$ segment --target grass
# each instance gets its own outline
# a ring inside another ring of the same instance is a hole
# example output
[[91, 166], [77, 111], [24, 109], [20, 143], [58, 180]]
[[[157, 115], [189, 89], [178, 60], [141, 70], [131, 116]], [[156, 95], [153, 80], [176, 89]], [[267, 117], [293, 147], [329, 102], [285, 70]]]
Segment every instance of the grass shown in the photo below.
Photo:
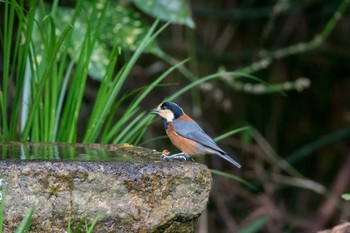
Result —
[[[64, 142], [74, 143], [78, 141], [85, 143], [139, 143], [148, 125], [152, 122], [153, 116], [148, 116], [146, 111], [140, 110], [139, 105], [172, 71], [178, 70], [193, 81], [170, 96], [165, 100], [173, 100], [205, 82], [224, 77], [235, 80], [241, 77], [258, 82], [263, 82], [253, 76], [240, 72], [220, 72], [200, 78], [193, 79], [194, 75], [183, 67], [188, 59], [175, 63], [156, 79], [147, 86], [136, 93], [120, 93], [132, 69], [141, 55], [155, 39], [170, 23], [160, 26], [159, 19], [154, 22], [133, 54], [123, 67], [118, 70], [116, 68], [121, 51], [120, 45], [115, 43], [109, 54], [108, 65], [101, 81], [96, 99], [84, 131], [79, 133], [83, 138], [78, 138], [78, 124], [82, 110], [83, 98], [94, 49], [100, 36], [108, 5], [108, 1], [102, 1], [102, 6], [93, 5], [88, 18], [82, 0], [76, 3], [73, 16], [67, 25], [58, 27], [58, 22], [56, 16], [58, 0], [55, 0], [49, 9], [41, 0], [38, 5], [36, 1], [31, 0], [27, 11], [23, 6], [25, 1], [4, 1], [5, 19], [4, 26], [0, 32], [1, 44], [4, 56], [4, 71], [3, 80], [0, 91], [0, 141]], [[80, 26], [86, 28], [81, 44], [72, 47], [73, 36], [77, 26], [78, 17]], [[131, 104], [127, 105], [122, 117], [116, 120], [116, 115], [121, 112], [121, 106], [125, 106], [124, 102], [133, 97]], [[15, 83], [15, 91], [10, 94], [9, 89], [9, 83]], [[18, 18], [17, 30], [13, 32], [14, 22]], [[271, 87], [275, 92], [281, 89]], [[168, 62], [170, 57], [163, 56]], [[74, 56], [70, 56], [72, 49]], [[8, 101], [13, 97], [13, 102]]]
[[6, 185], [2, 183], [3, 181], [2, 179], [1, 181], [1, 195], [0, 212], [0, 232], [2, 232], [3, 227], [4, 211], [5, 195]]
[[264, 216], [261, 216], [255, 219], [246, 226], [239, 230], [238, 232], [241, 233], [252, 233], [259, 232], [264, 226], [267, 222], [268, 221], [268, 217]]
[[20, 224], [16, 229], [15, 233], [25, 233], [30, 232], [30, 222], [32, 218], [33, 212], [34, 214], [35, 206], [33, 205], [32, 204], [28, 212], [23, 219]]
[[[21, 222], [14, 232], [18, 233], [24, 233], [29, 232], [30, 222], [36, 206], [32, 205], [31, 206], [27, 214], [26, 214]], [[5, 211], [5, 196], [6, 186], [5, 181], [1, 180], [1, 194], [0, 213], [0, 232], [3, 232], [3, 223]]]
[[[0, 93], [0, 141], [67, 142], [73, 143], [78, 141], [77, 130], [88, 74], [88, 70], [106, 12], [108, 1], [101, 7], [94, 7], [90, 17], [85, 17], [86, 32], [80, 46], [74, 48], [75, 57], [70, 57], [71, 42], [77, 18], [85, 13], [82, 0], [77, 1], [71, 21], [60, 31], [55, 17], [58, 1], [54, 1], [51, 8], [47, 8], [44, 3], [32, 0], [27, 3], [29, 8], [24, 8], [24, 1], [4, 1], [5, 20], [4, 26], [0, 31], [1, 45], [4, 57], [4, 70]], [[147, 127], [153, 120], [153, 116], [144, 111], [140, 110], [140, 105], [146, 98], [170, 73], [184, 65], [189, 59], [175, 63], [156, 79], [147, 86], [135, 92], [122, 94], [121, 90], [135, 64], [140, 56], [155, 39], [170, 23], [161, 24], [157, 19], [151, 27], [133, 54], [127, 62], [120, 70], [116, 70], [118, 59], [121, 54], [121, 49], [116, 43], [109, 55], [109, 63], [103, 76], [87, 126], [82, 138], [82, 143], [122, 143], [126, 142], [136, 144], [140, 142]], [[219, 78], [224, 73], [217, 73], [199, 79], [189, 84], [170, 96], [166, 100], [173, 100], [188, 91], [204, 82]], [[36, 207], [31, 206], [28, 212], [15, 232], [28, 232], [31, 218]], [[86, 232], [91, 232], [99, 218], [99, 214], [89, 226], [85, 221]], [[228, 76], [255, 78], [238, 72], [224, 72]], [[116, 120], [116, 114], [120, 111], [121, 106], [126, 107], [122, 116]], [[10, 92], [10, 83], [16, 83], [14, 92]], [[2, 200], [0, 218], [3, 219], [4, 204]], [[125, 106], [123, 102], [133, 97], [131, 104]], [[15, 19], [18, 19], [18, 24], [13, 31]], [[70, 220], [67, 227], [71, 233]]]
[[[56, 33], [60, 30], [57, 26], [54, 12], [58, 1], [54, 1], [51, 10], [46, 8], [43, 2], [38, 5], [36, 1], [29, 1], [29, 11], [24, 10], [24, 2], [4, 1], [5, 17], [4, 27], [1, 31], [1, 44], [4, 52], [4, 73], [0, 93], [0, 137], [1, 141], [63, 142], [77, 143], [77, 127], [82, 106], [83, 96], [88, 75], [88, 70], [96, 42], [100, 34], [102, 22], [105, 18], [105, 13], [108, 6], [108, 1], [101, 7], [94, 7], [89, 18], [85, 17], [86, 32], [80, 47], [74, 49], [75, 57], [69, 57], [69, 51], [77, 17], [85, 13], [82, 7], [83, 1], [78, 1], [75, 7], [75, 15], [62, 32]], [[145, 88], [140, 90], [121, 118], [116, 122], [112, 122], [126, 99], [136, 95], [127, 95], [127, 98], [121, 94], [121, 90], [131, 71], [140, 56], [150, 44], [170, 23], [167, 23], [159, 27], [159, 20], [156, 20], [130, 59], [120, 70], [116, 70], [117, 61], [122, 49], [116, 43], [110, 53], [108, 66], [101, 82], [95, 103], [82, 139], [82, 143], [90, 143], [99, 141], [103, 143], [138, 142], [150, 121], [139, 119], [146, 113], [139, 110], [139, 105], [163, 79], [178, 67], [187, 61], [180, 62], [171, 67], [156, 80]], [[9, 92], [9, 83], [16, 83], [16, 89], [14, 93]], [[15, 18], [19, 19], [17, 31], [13, 33], [13, 28]], [[10, 103], [9, 100], [13, 95], [14, 101]], [[12, 36], [17, 36], [14, 44]], [[14, 53], [9, 49], [13, 48]]]
[[348, 193], [344, 193], [344, 195], [343, 193], [341, 197], [346, 201], [350, 201], [350, 194]]
[[235, 176], [226, 172], [221, 171], [213, 169], [211, 169], [211, 173], [214, 174], [229, 178], [230, 179], [238, 182], [241, 183], [251, 190], [253, 191], [257, 191], [259, 189], [253, 185], [249, 182], [237, 176]]

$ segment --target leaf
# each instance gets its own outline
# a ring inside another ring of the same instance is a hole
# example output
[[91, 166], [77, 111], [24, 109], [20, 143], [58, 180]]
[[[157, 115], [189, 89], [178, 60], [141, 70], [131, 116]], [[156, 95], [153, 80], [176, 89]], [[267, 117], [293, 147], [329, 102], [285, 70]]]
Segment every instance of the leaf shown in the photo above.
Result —
[[109, 63], [109, 56], [108, 51], [105, 44], [97, 42], [96, 42], [91, 58], [89, 66], [89, 72], [88, 70], [89, 75], [95, 79], [99, 80], [101, 81], [106, 71], [107, 67]]
[[216, 174], [221, 176], [226, 177], [233, 180], [237, 181], [243, 184], [249, 188], [253, 191], [259, 190], [254, 185], [247, 181], [237, 176], [235, 176], [231, 174], [221, 171], [213, 169], [210, 169], [210, 170], [212, 174]]
[[262, 228], [267, 222], [268, 221], [268, 217], [266, 216], [263, 216], [256, 218], [253, 222], [249, 223], [250, 224], [246, 226], [240, 230], [239, 229], [239, 233], [252, 233], [259, 232]]
[[189, 7], [185, 3], [183, 0], [133, 0], [134, 4], [143, 11], [148, 14], [156, 18], [160, 17], [159, 18], [166, 21], [171, 21], [172, 23], [176, 23], [185, 25], [191, 28], [195, 28], [195, 24], [192, 19], [190, 13]]
[[29, 232], [30, 222], [35, 209], [35, 205], [33, 204], [32, 204], [29, 210], [23, 219], [20, 224], [17, 228], [15, 232], [17, 233], [28, 232]]
[[[100, 30], [100, 34], [98, 39], [95, 43], [89, 66], [89, 75], [98, 80], [101, 80], [105, 73], [108, 65], [110, 49], [116, 45], [123, 48], [134, 52], [140, 45], [150, 28], [146, 21], [142, 18], [140, 14], [131, 9], [128, 5], [123, 5], [119, 3], [109, 2], [106, 10], [106, 14]], [[68, 51], [70, 56], [74, 59], [78, 59], [78, 55], [77, 51], [81, 50], [83, 39], [86, 35], [86, 29], [89, 23], [88, 20], [91, 22], [97, 21], [99, 14], [91, 15], [95, 5], [92, 1], [84, 1], [84, 7], [85, 11], [81, 12], [74, 24]], [[58, 7], [56, 11], [56, 19], [55, 17], [57, 28], [55, 33], [59, 35], [64, 28], [71, 23], [75, 12], [73, 8]], [[156, 42], [153, 41], [145, 48], [144, 52], [158, 54], [160, 49]]]
[[[111, 2], [107, 10], [106, 15], [106, 19], [102, 27], [101, 38], [100, 36], [101, 41], [112, 46], [116, 43], [122, 47], [130, 50], [135, 51], [140, 45], [143, 39], [146, 35], [150, 28], [146, 22], [139, 13], [134, 11], [128, 7], [124, 5], [118, 4]], [[160, 49], [154, 40], [146, 48], [144, 52], [154, 53], [158, 53]]]
[[216, 142], [221, 140], [230, 136], [238, 133], [244, 131], [242, 132], [247, 131], [251, 132], [249, 131], [251, 131], [251, 126], [246, 126], [236, 129], [230, 131], [215, 138], [214, 137], [214, 141], [216, 141]]
[[[91, 58], [89, 65], [88, 72], [90, 76], [97, 80], [101, 80], [106, 71], [107, 66], [109, 61], [109, 51], [106, 45], [99, 40], [98, 39], [95, 43]], [[87, 23], [83, 16], [77, 18], [73, 26], [74, 30], [73, 29], [70, 44], [68, 50], [70, 56], [75, 60], [77, 60], [79, 56], [79, 51], [81, 51], [82, 44], [84, 40], [83, 39], [86, 35]], [[57, 32], [59, 33], [64, 25], [69, 25], [74, 17], [75, 10], [70, 8], [59, 7], [56, 13], [58, 17], [56, 18], [57, 24]], [[91, 14], [92, 6], [90, 2], [86, 2], [86, 5], [90, 5], [87, 8], [88, 13], [85, 14]]]
[[344, 193], [346, 194], [342, 194], [342, 198], [346, 201], [350, 201], [350, 193]]

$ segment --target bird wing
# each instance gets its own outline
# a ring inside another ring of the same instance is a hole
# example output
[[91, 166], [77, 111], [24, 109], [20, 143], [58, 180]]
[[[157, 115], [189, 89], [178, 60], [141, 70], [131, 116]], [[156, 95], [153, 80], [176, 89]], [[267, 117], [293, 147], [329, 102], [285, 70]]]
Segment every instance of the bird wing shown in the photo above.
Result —
[[220, 153], [225, 154], [226, 154], [222, 149], [218, 147], [211, 137], [204, 132], [197, 123], [193, 122], [189, 122], [180, 120], [174, 120], [173, 123], [175, 131], [178, 135], [182, 136], [212, 149]]
[[216, 154], [233, 164], [239, 168], [241, 167], [241, 165], [225, 153], [222, 149], [218, 147], [211, 137], [204, 132], [197, 123], [193, 122], [189, 122], [180, 120], [174, 120], [173, 123], [174, 128], [176, 133], [181, 136], [194, 141], [206, 147], [208, 147], [219, 153]]

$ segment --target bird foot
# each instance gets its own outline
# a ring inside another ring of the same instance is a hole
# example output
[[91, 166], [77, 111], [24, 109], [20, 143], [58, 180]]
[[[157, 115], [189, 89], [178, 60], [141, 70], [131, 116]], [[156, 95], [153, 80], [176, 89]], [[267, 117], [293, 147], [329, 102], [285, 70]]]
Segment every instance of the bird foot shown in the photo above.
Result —
[[187, 155], [183, 153], [180, 153], [171, 155], [168, 156], [164, 154], [161, 154], [161, 158], [165, 160], [175, 160], [177, 159], [186, 161], [189, 160], [194, 161], [194, 159], [190, 156]]

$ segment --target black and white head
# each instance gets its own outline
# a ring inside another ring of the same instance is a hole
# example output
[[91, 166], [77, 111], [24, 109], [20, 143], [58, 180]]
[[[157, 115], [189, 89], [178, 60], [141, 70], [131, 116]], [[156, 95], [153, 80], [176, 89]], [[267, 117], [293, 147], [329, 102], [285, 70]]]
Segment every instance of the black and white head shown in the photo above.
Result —
[[185, 114], [183, 110], [180, 106], [173, 102], [163, 102], [155, 109], [153, 109], [152, 113], [158, 115], [164, 119], [168, 122], [170, 122]]

